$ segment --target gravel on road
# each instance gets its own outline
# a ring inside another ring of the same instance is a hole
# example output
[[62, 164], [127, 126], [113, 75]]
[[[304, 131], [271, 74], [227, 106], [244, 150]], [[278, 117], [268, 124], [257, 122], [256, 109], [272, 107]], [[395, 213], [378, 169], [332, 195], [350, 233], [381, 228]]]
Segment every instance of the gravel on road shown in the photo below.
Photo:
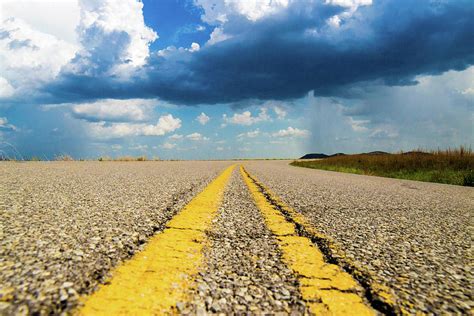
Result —
[[288, 166], [289, 161], [251, 161], [244, 163], [246, 169], [290, 206], [301, 213], [321, 232], [337, 242], [350, 260], [369, 270], [375, 281], [390, 287], [401, 300], [409, 313], [423, 312], [431, 314], [468, 314], [474, 307], [472, 261], [474, 198], [474, 188], [347, 174]]
[[177, 305], [181, 313], [192, 314], [222, 313], [227, 314], [235, 313], [240, 314], [250, 313], [255, 314], [279, 313], [286, 314], [290, 313], [301, 314], [307, 310], [298, 290], [298, 282], [296, 276], [285, 265], [281, 260], [281, 252], [273, 235], [266, 227], [264, 221], [239, 173], [237, 168], [230, 181], [224, 197], [223, 203], [215, 220], [212, 228], [208, 233], [209, 242], [205, 253], [206, 265], [196, 279], [196, 286], [191, 293], [189, 302], [181, 302]]
[[26, 163], [6, 162], [0, 164], [0, 314], [58, 314], [78, 306], [78, 296], [93, 291], [99, 283], [105, 280], [110, 269], [139, 250], [151, 235], [163, 229], [167, 221], [223, 170], [231, 162], [30, 162]]

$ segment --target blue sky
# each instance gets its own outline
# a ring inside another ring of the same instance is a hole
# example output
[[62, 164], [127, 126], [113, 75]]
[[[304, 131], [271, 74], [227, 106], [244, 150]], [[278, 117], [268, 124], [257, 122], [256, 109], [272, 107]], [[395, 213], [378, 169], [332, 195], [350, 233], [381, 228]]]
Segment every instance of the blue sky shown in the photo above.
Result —
[[65, 153], [82, 159], [103, 156], [144, 155], [166, 159], [293, 158], [308, 152], [360, 152], [376, 150], [397, 151], [417, 148], [434, 149], [474, 144], [474, 94], [474, 3], [469, 0], [436, 1], [384, 0], [158, 0], [5, 0], [0, 3], [0, 155], [51, 158]]

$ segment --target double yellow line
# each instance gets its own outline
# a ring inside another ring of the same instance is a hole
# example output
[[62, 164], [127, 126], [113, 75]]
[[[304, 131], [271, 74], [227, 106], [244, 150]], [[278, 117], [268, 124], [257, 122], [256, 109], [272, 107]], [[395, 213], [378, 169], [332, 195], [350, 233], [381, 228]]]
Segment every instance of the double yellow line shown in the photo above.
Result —
[[231, 166], [227, 169], [213, 181], [175, 216], [167, 225], [166, 229], [149, 240], [144, 250], [125, 262], [114, 270], [109, 284], [103, 285], [94, 293], [86, 298], [83, 308], [79, 310], [79, 314], [86, 315], [151, 315], [176, 313], [176, 303], [185, 301], [187, 291], [193, 284], [193, 280], [203, 262], [203, 256], [202, 252], [205, 240], [205, 232], [209, 227], [221, 203], [225, 188], [235, 166]]
[[[194, 279], [200, 268], [204, 265], [203, 250], [206, 240], [205, 233], [209, 228], [221, 204], [225, 188], [235, 167], [231, 166], [214, 180], [169, 222], [166, 229], [152, 238], [147, 244], [145, 249], [115, 269], [112, 273], [110, 283], [101, 286], [96, 292], [85, 298], [84, 305], [77, 313], [84, 315], [155, 315], [177, 313], [176, 304], [180, 302], [186, 302], [189, 289], [194, 286]], [[298, 275], [301, 293], [311, 313], [330, 315], [374, 315], [374, 311], [363, 298], [362, 290], [355, 280], [338, 266], [325, 262], [323, 254], [308, 238], [298, 235], [293, 223], [289, 222], [276, 206], [272, 204], [262, 191], [262, 187], [240, 166], [240, 172], [253, 196], [256, 205], [264, 216], [266, 224], [275, 236], [282, 252], [282, 261]]]

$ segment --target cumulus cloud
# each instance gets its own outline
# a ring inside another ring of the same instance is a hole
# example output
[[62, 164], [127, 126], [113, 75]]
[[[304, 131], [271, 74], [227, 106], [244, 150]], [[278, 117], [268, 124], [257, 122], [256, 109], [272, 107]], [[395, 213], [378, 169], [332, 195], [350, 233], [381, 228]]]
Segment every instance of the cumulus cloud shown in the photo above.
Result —
[[14, 89], [6, 79], [2, 77], [0, 77], [0, 98], [3, 97], [9, 97], [13, 95], [14, 93]]
[[234, 113], [234, 115], [230, 117], [229, 117], [225, 114], [223, 115], [223, 119], [225, 123], [227, 123], [239, 125], [252, 125], [259, 122], [265, 121], [269, 121], [270, 117], [267, 112], [268, 112], [267, 108], [262, 107], [259, 112], [258, 116], [253, 116], [251, 112], [249, 111], [245, 111], [241, 113]]
[[19, 19], [11, 17], [0, 22], [0, 98], [13, 96], [16, 89], [20, 93], [31, 95], [29, 90], [34, 90], [41, 85], [54, 79], [58, 74], [61, 68], [69, 62], [74, 56], [77, 46], [59, 39], [51, 35], [35, 30], [25, 22]]
[[158, 121], [155, 125], [151, 124], [123, 123], [113, 123], [109, 124], [103, 121], [95, 123], [89, 123], [89, 130], [92, 136], [105, 139], [114, 138], [120, 138], [132, 136], [161, 136], [174, 131], [181, 127], [181, 121], [179, 118], [175, 118], [170, 114], [159, 117]]
[[211, 117], [207, 116], [204, 112], [200, 112], [202, 113], [195, 119], [202, 125], [206, 125], [209, 122], [210, 118]]
[[202, 8], [204, 12], [202, 16], [203, 21], [211, 24], [228, 22], [228, 16], [237, 14], [243, 16], [252, 21], [256, 21], [268, 15], [276, 13], [286, 8], [289, 4], [289, 0], [247, 0], [243, 1], [239, 0], [228, 0], [224, 1], [206, 0], [195, 0], [195, 3]]
[[150, 118], [152, 109], [157, 105], [157, 100], [139, 99], [120, 100], [110, 99], [105, 99], [94, 102], [72, 105], [71, 111], [74, 117], [90, 121], [114, 121], [118, 122], [123, 121], [123, 122], [132, 121], [143, 121]]
[[260, 135], [260, 131], [261, 130], [257, 129], [256, 130], [243, 133], [237, 135], [239, 136], [236, 137], [241, 138], [246, 137], [250, 138], [254, 138]]
[[143, 66], [149, 55], [149, 44], [158, 38], [157, 33], [145, 25], [143, 14], [143, 2], [135, 0], [125, 0], [121, 1], [109, 0], [80, 0], [81, 16], [80, 23], [77, 29], [82, 47], [69, 70], [69, 71], [82, 73], [86, 72], [105, 72], [109, 74], [126, 75], [136, 67]]
[[206, 137], [205, 137], [199, 133], [195, 132], [196, 133], [189, 134], [185, 136], [186, 138], [187, 139], [193, 141], [206, 141], [210, 139]]
[[184, 136], [180, 134], [174, 134], [168, 137], [168, 138], [172, 140], [178, 140], [183, 139]]
[[305, 138], [303, 137], [308, 137], [311, 133], [307, 130], [302, 129], [294, 128], [290, 126], [286, 129], [279, 130], [279, 131], [272, 134], [272, 136], [277, 137], [300, 137]]

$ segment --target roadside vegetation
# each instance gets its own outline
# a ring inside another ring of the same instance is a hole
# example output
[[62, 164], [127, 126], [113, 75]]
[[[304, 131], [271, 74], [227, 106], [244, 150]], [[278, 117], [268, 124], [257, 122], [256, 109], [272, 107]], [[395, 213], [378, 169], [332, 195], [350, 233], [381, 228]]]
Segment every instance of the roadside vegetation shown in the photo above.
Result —
[[474, 186], [474, 154], [471, 148], [459, 147], [461, 148], [454, 149], [431, 151], [423, 151], [419, 150], [415, 151], [392, 154], [387, 153], [381, 154], [369, 154], [339, 155], [317, 160], [301, 160], [293, 161], [291, 165], [296, 166], [333, 171], [360, 174], [414, 180], [468, 186]]

